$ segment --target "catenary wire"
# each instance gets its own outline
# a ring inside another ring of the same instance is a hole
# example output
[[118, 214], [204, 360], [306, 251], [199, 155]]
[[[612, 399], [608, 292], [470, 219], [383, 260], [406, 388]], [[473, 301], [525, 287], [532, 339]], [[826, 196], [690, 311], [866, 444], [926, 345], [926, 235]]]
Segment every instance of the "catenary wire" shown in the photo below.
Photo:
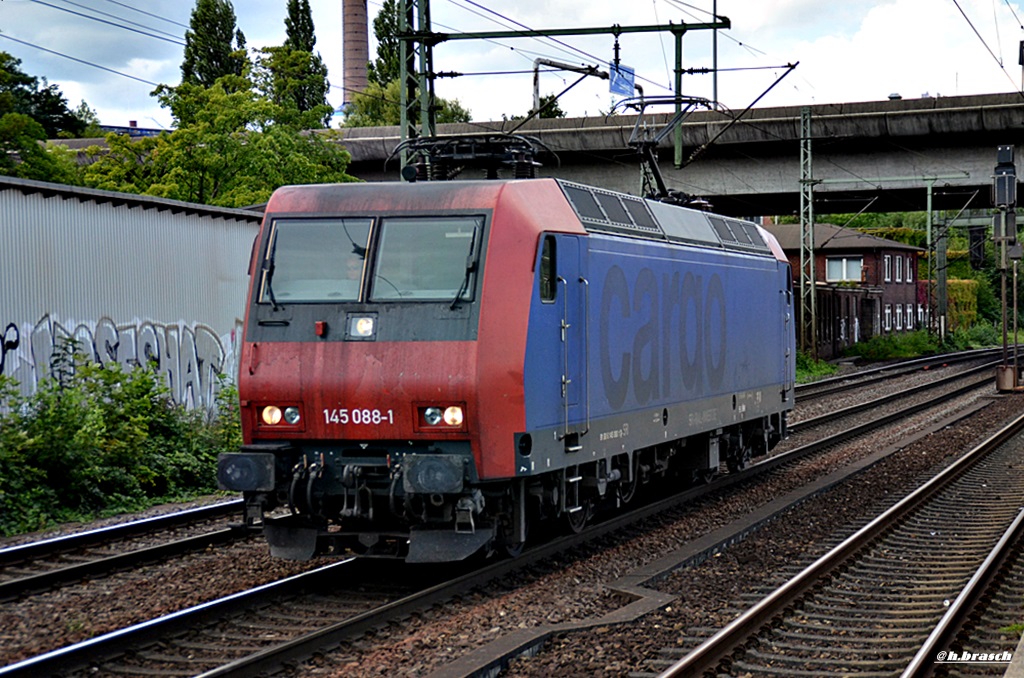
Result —
[[159, 84], [94, 63], [65, 54], [22, 40], [13, 37], [5, 33], [0, 32], [0, 37], [58, 56], [86, 65], [93, 67], [156, 87], [160, 85]]
[[160, 15], [137, 8], [116, 0], [105, 0], [108, 2], [131, 10], [166, 22], [175, 25], [188, 29], [189, 25], [181, 23], [175, 20], [169, 19]]
[[[58, 0], [66, 4], [80, 8], [84, 10], [93, 12], [97, 14], [121, 21], [147, 30], [156, 32], [177, 40], [180, 36], [156, 28], [132, 21], [123, 17], [112, 13], [106, 12], [69, 0]], [[61, 9], [56, 6], [55, 9]]]
[[65, 12], [85, 18], [94, 21], [139, 34], [175, 44], [183, 46], [186, 44], [182, 41], [166, 37], [151, 33], [93, 16], [62, 7], [40, 0], [30, 0], [31, 2], [57, 10]]

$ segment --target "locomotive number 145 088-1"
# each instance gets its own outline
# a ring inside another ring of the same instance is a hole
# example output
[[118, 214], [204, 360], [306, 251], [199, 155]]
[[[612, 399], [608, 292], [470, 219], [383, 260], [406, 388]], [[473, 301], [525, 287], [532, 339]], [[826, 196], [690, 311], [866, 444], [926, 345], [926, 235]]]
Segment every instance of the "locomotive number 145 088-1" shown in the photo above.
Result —
[[392, 409], [385, 410], [364, 408], [363, 409], [355, 408], [351, 409], [344, 408], [340, 409], [323, 409], [326, 424], [352, 425], [369, 425], [394, 424], [394, 414]]

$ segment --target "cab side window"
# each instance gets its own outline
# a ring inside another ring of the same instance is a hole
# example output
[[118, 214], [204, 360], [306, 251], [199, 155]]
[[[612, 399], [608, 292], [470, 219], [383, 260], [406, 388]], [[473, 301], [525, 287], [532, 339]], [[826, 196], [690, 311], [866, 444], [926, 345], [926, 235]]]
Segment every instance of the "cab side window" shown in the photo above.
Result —
[[539, 272], [540, 278], [540, 297], [543, 302], [551, 302], [555, 301], [557, 287], [556, 282], [556, 245], [554, 236], [548, 234], [543, 240]]

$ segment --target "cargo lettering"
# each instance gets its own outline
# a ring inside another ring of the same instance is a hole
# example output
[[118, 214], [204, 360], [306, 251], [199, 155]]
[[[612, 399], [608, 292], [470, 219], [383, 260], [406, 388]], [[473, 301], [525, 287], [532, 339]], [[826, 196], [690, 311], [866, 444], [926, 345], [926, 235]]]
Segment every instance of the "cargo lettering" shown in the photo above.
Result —
[[640, 269], [631, 284], [621, 266], [613, 265], [608, 271], [602, 287], [599, 313], [600, 371], [606, 398], [613, 408], [623, 407], [631, 390], [637, 404], [642, 406], [661, 399], [680, 395], [679, 390], [694, 395], [719, 391], [724, 380], [726, 344], [726, 309], [723, 284], [719, 275], [713, 272], [707, 279], [692, 272], [663, 273], [659, 279], [648, 267]]

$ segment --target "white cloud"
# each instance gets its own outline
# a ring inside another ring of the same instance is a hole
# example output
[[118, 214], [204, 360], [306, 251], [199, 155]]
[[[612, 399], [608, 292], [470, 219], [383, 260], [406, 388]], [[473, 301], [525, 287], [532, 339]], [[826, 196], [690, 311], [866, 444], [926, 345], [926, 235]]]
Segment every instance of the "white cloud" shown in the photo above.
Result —
[[[774, 82], [788, 61], [801, 64], [761, 101], [760, 106], [879, 100], [896, 91], [906, 97], [1007, 92], [1021, 86], [1017, 62], [1021, 1], [958, 0], [989, 48], [1000, 53], [1005, 69], [1001, 69], [952, 0], [852, 0], [828, 4], [815, 0], [717, 0], [718, 13], [731, 19], [732, 29], [719, 34], [719, 68], [756, 68], [761, 70], [723, 70], [718, 79], [719, 98], [732, 109], [742, 109]], [[0, 1], [0, 35], [17, 39], [154, 82], [178, 82], [182, 47], [24, 0]], [[155, 118], [166, 126], [171, 120], [149, 94], [153, 87], [0, 37], [0, 48], [21, 59], [23, 70], [58, 85], [74, 107], [83, 97], [110, 125]], [[688, 0], [706, 12], [685, 9], [688, 5], [661, 0], [629, 4], [608, 0], [524, 0], [514, 3], [472, 0], [533, 28], [606, 27], [708, 21], [713, 0]], [[469, 73], [529, 70], [538, 55], [572, 63], [606, 64], [613, 56], [614, 37], [603, 35], [558, 38], [586, 52], [580, 55], [550, 41], [523, 39], [452, 41], [439, 44], [434, 50], [435, 70]], [[532, 103], [531, 74], [471, 76], [437, 80], [438, 95], [459, 99], [479, 121], [524, 113]], [[666, 94], [673, 78], [674, 40], [670, 34], [622, 35], [619, 41], [622, 62], [635, 68], [647, 94]], [[311, 0], [319, 50], [328, 67], [334, 106], [342, 102], [342, 9], [339, 0]], [[281, 0], [234, 0], [237, 21], [252, 48], [282, 43], [284, 36], [285, 3]], [[435, 31], [493, 31], [513, 28], [495, 23], [497, 17], [464, 0], [434, 0], [431, 8]], [[568, 92], [559, 104], [571, 115], [596, 114], [611, 107], [607, 82], [589, 78]], [[185, 28], [99, 0], [77, 0], [81, 3], [143, 25], [137, 29], [169, 31], [183, 39]], [[689, 31], [684, 37], [683, 68], [706, 68], [712, 65], [710, 31]], [[154, 0], [139, 5], [149, 12], [187, 26], [194, 3], [177, 0]], [[573, 73], [543, 73], [540, 90], [545, 94], [561, 91], [577, 78]], [[711, 75], [685, 75], [683, 93], [711, 96]], [[369, 4], [371, 28], [379, 3], [373, 0]]]

